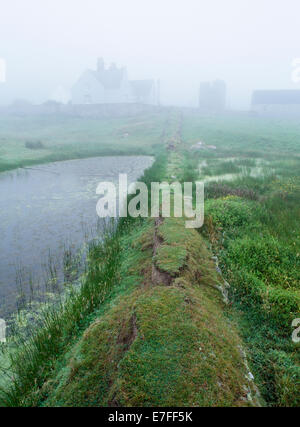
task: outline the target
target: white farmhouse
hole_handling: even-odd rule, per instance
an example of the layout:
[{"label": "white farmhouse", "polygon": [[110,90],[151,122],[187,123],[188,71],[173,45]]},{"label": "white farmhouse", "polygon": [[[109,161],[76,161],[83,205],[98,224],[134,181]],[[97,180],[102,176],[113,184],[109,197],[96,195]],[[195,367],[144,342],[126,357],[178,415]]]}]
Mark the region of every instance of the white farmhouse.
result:
[{"label": "white farmhouse", "polygon": [[97,70],[88,70],[83,73],[71,90],[73,104],[100,104],[123,103],[130,103],[157,104],[158,98],[156,91],[155,80],[143,80],[129,81],[126,68],[119,68],[113,63],[109,68],[105,68],[104,61],[100,57],[97,64]]}]

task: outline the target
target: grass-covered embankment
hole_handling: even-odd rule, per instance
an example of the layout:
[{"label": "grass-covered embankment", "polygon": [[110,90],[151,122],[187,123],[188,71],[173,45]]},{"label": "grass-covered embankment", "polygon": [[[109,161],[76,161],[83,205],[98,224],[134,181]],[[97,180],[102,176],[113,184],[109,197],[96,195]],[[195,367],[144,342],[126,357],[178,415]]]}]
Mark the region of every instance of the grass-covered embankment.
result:
[{"label": "grass-covered embankment", "polygon": [[[219,291],[214,288],[219,279],[202,238],[195,230],[186,230],[182,220],[169,219],[156,226],[154,220],[147,221],[121,240],[120,283],[115,297],[100,311],[95,320],[66,356],[52,377],[35,397],[42,400],[42,405],[79,406],[222,406],[240,406],[250,404],[246,395],[251,392],[252,385],[246,378],[247,372],[241,353],[241,344],[235,329],[223,315],[224,304]],[[152,262],[154,233],[159,235],[161,243]],[[161,282],[157,280],[152,268],[159,268]],[[164,283],[166,276],[170,276],[168,283]]]}]

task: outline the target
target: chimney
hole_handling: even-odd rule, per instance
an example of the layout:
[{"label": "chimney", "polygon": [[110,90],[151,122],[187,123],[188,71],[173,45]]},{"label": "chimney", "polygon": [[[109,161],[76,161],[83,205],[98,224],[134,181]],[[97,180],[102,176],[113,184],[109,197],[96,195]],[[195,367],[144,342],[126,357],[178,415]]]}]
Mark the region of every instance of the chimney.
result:
[{"label": "chimney", "polygon": [[100,73],[104,71],[104,62],[103,58],[98,58],[97,63],[97,72]]}]

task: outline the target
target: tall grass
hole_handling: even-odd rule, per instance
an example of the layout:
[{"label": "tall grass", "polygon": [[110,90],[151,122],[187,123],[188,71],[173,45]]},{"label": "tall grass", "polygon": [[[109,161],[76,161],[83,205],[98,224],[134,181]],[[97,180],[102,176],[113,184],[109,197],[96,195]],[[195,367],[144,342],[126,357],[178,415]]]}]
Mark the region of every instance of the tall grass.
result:
[{"label": "tall grass", "polygon": [[93,243],[90,248],[88,258],[88,272],[79,290],[74,289],[66,300],[52,306],[48,306],[42,313],[38,330],[31,330],[26,338],[19,336],[15,337],[12,346],[14,350],[10,352],[10,363],[11,367],[10,378],[10,386],[1,392],[1,404],[5,406],[22,406],[26,397],[34,387],[41,387],[47,377],[53,368],[54,363],[63,352],[66,346],[82,329],[88,320],[88,316],[103,302],[112,289],[118,282],[118,261],[120,250],[120,236],[125,229],[127,223],[123,222],[122,229],[115,224],[110,224],[107,228],[101,242]]},{"label": "tall grass", "polygon": [[299,406],[299,387],[300,375],[298,346],[292,342],[292,320],[299,317],[300,301],[299,296],[300,274],[299,262],[300,244],[299,227],[300,197],[300,187],[298,161],[292,159],[279,162],[270,160],[270,166],[275,172],[259,177],[242,177],[230,182],[210,183],[206,190],[206,225],[203,232],[208,233],[215,251],[218,255],[223,274],[231,285],[230,296],[243,337],[247,345],[251,368],[264,400],[271,406]]}]

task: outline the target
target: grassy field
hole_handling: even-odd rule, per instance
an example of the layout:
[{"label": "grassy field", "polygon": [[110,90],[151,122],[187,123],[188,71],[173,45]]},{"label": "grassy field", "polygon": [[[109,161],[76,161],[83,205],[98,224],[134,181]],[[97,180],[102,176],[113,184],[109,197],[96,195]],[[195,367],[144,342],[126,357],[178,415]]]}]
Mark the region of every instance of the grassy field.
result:
[{"label": "grassy field", "polygon": [[254,116],[248,114],[232,115],[216,117],[200,117],[196,113],[192,114],[187,111],[184,115],[183,130],[184,140],[187,146],[191,145],[202,140],[208,144],[217,146],[218,151],[230,156],[231,151],[235,155],[242,154],[251,157],[267,157],[287,155],[294,156],[300,156],[300,150],[299,142],[300,134],[300,124],[298,121],[285,119]]},{"label": "grassy field", "polygon": [[[42,316],[40,329],[23,343],[18,343],[11,357],[13,380],[2,396],[3,405],[12,406],[153,406],[257,406],[300,406],[300,372],[299,345],[292,341],[292,321],[300,315],[300,124],[291,121],[265,120],[251,116],[203,117],[193,112],[173,110],[160,117],[150,117],[143,119],[147,126],[134,126],[134,119],[130,119],[131,126],[107,121],[105,131],[112,139],[125,126],[131,137],[126,137],[123,148],[135,154],[146,153],[156,154],[156,161],[143,177],[144,183],[166,180],[205,180],[205,226],[198,231],[185,229],[182,220],[172,218],[162,221],[134,219],[119,222],[117,231],[109,232],[105,241],[91,246],[87,271],[80,291],[70,296],[63,305],[49,310]],[[147,134],[140,147],[137,140]],[[223,302],[228,290],[229,304]],[[93,144],[102,149],[95,138]],[[249,375],[249,369],[254,376],[254,382]]]},{"label": "grassy field", "polygon": [[138,117],[93,119],[58,117],[22,117],[0,116],[0,171],[47,162],[97,156],[110,155],[153,154],[155,146],[160,143],[162,133],[169,113],[163,111],[158,114],[139,115]]}]

